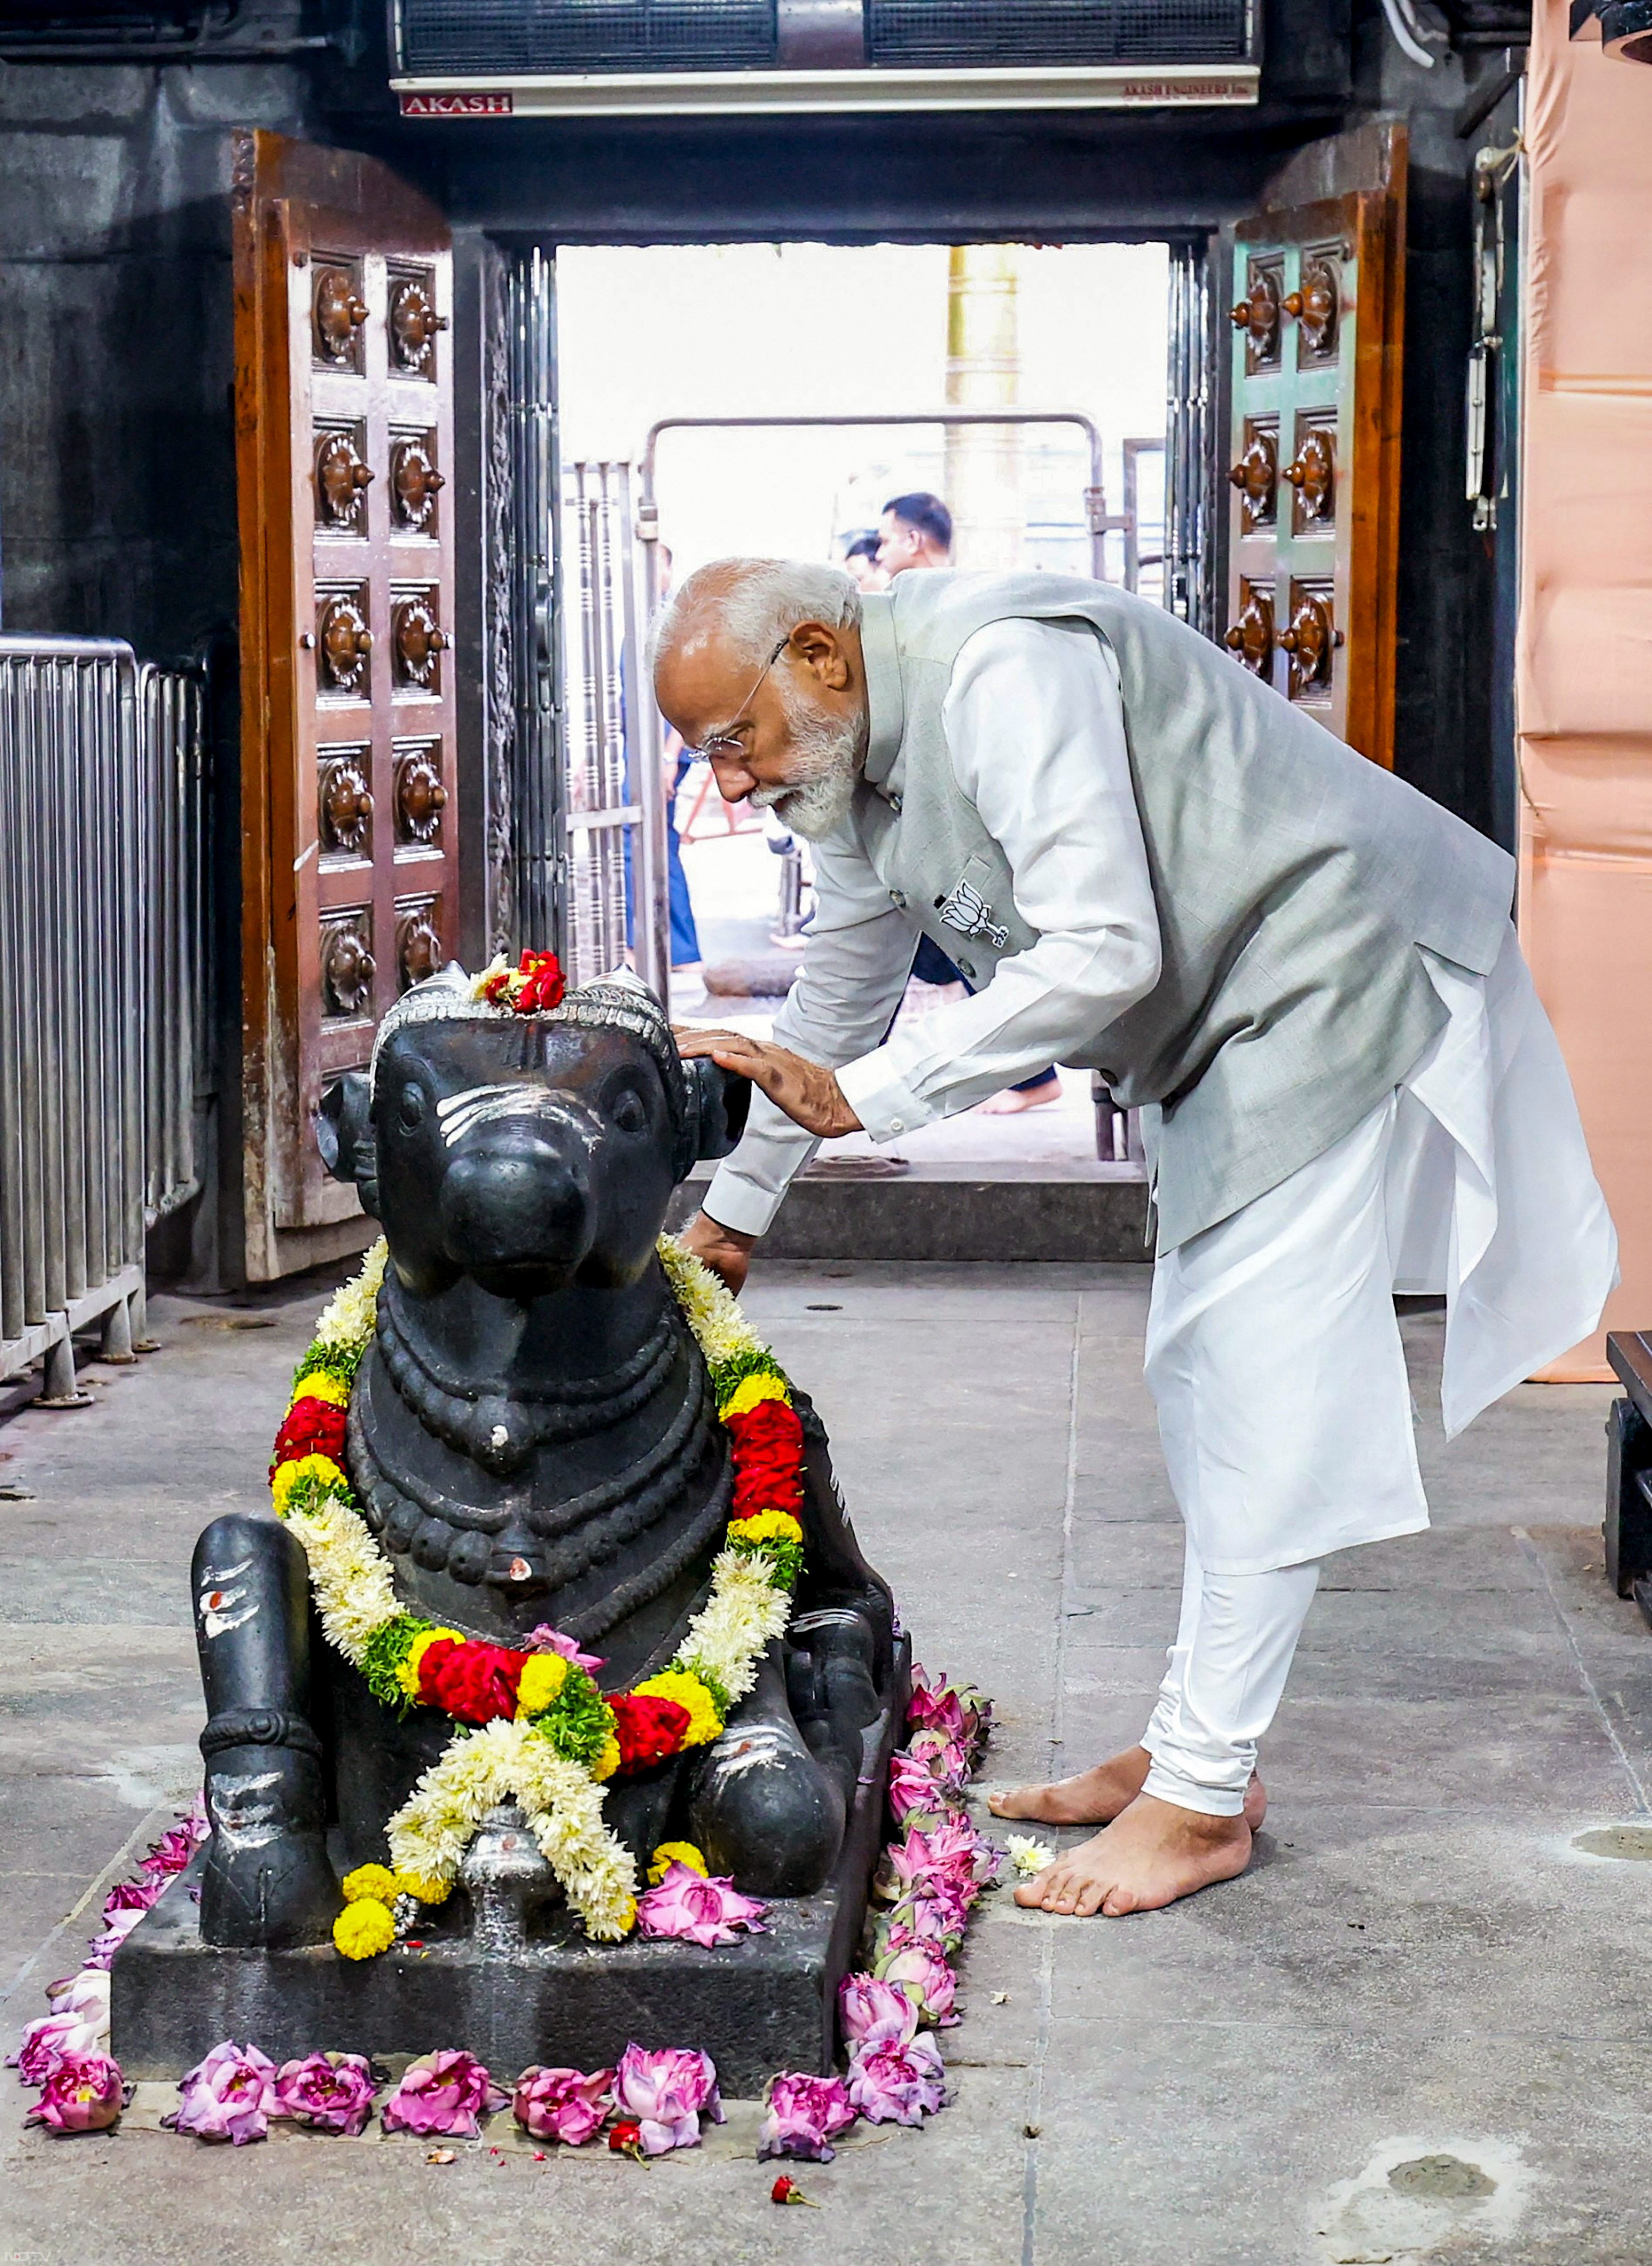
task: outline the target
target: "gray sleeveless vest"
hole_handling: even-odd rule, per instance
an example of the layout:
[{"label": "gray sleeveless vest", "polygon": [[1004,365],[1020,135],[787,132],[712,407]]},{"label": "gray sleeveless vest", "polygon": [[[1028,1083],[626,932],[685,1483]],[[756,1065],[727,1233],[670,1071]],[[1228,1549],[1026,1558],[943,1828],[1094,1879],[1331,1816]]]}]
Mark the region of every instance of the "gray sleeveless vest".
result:
[{"label": "gray sleeveless vest", "polygon": [[1041,574],[985,577],[910,572],[865,602],[862,629],[870,705],[869,754],[852,820],[879,879],[978,988],[1035,936],[1018,911],[1010,866],[953,776],[941,709],[959,649],[979,627],[1011,617],[1056,622],[1103,639],[1118,668],[1131,768],[1160,925],[1163,971],[1152,992],[1067,1057],[1102,1071],[1121,1103],[1142,1107],[1157,1169],[1160,1248],[1167,1249],[1221,1220],[1332,1146],[1403,1078],[1446,1017],[1415,947],[1488,974],[1506,933],[1515,867],[1506,853],[1444,809],[1349,749],[1159,607],[1100,583]]}]

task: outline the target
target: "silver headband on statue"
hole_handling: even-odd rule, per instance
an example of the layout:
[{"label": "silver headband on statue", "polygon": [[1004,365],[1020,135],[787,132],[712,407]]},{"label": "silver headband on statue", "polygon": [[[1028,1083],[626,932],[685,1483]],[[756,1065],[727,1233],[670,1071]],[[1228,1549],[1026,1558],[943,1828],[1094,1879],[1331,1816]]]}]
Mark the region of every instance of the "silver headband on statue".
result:
[{"label": "silver headband on statue", "polygon": [[471,978],[455,962],[409,990],[387,1010],[374,1039],[369,1075],[375,1086],[381,1054],[389,1039],[413,1024],[466,1020],[511,1022],[534,1020],[592,1029],[618,1028],[630,1034],[647,1049],[658,1066],[678,1129],[684,1125],[691,1109],[687,1079],[665,1011],[652,990],[630,970],[623,969],[566,992],[559,1005],[522,1017],[511,1008],[474,997]]}]

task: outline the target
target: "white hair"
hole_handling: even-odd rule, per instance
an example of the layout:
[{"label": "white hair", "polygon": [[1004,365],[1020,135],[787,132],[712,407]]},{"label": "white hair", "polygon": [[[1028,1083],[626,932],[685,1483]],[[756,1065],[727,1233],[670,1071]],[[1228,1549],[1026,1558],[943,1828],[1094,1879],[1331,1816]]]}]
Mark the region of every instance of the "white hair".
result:
[{"label": "white hair", "polygon": [[851,576],[838,566],[811,562],[758,558],[729,558],[711,562],[690,574],[657,614],[648,631],[646,658],[651,678],[662,655],[713,632],[726,640],[735,658],[760,669],[776,647],[802,621],[817,621],[836,628],[859,624],[862,614],[861,595]]}]

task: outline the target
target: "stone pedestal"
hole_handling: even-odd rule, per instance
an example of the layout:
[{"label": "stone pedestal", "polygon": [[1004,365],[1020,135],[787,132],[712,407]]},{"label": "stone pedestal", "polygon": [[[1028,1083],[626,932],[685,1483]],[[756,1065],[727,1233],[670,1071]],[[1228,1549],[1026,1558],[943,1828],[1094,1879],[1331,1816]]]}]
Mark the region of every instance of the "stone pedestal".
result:
[{"label": "stone pedestal", "polygon": [[818,1895],[771,1904],[767,1932],[714,1950],[672,1941],[593,1944],[565,1910],[548,1914],[533,1940],[505,1952],[473,1925],[463,1890],[430,1917],[430,1933],[363,1963],[347,1962],[330,1946],[281,1952],[227,1948],[201,1942],[194,1887],[200,1857],[130,1933],[116,1955],[113,1973],[113,2050],[128,2080],[176,2079],[225,2037],[254,2044],[276,2062],[319,2050],[407,2056],[454,2046],[474,2052],[501,2083],[531,2063],[591,2069],[613,2064],[627,2043],[707,2050],[730,2097],[753,2097],[777,2070],[826,2072],[832,2061],[837,1985],[854,1956],[881,1840],[888,1758],[903,1717],[908,1677],[903,1644],[889,1711],[866,1733],[863,1767],[837,1870]]}]

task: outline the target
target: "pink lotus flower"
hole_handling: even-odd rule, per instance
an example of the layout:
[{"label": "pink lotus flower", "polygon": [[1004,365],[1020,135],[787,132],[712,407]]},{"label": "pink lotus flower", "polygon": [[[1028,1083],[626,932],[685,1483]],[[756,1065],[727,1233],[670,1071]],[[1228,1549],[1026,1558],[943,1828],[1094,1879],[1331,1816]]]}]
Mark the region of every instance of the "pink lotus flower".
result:
[{"label": "pink lotus flower", "polygon": [[125,1938],[144,1916],[143,1907],[126,1907],[106,1914],[106,1925],[102,1932],[89,1943],[86,1965],[106,1969],[110,1965],[114,1953]]},{"label": "pink lotus flower", "polygon": [[568,1661],[572,1665],[593,1674],[604,1664],[603,1657],[587,1654],[581,1650],[574,1640],[546,1624],[538,1624],[523,1641],[524,1648],[530,1651],[553,1652]]},{"label": "pink lotus flower", "polygon": [[940,1678],[932,1681],[919,1666],[912,1670],[912,1691],[908,1710],[908,1726],[914,1731],[938,1728],[964,1748],[972,1766],[979,1759],[990,1736],[993,1706],[971,1686],[955,1686]]},{"label": "pink lotus flower", "polygon": [[930,2036],[915,2036],[904,2041],[869,2042],[852,2053],[846,2083],[848,2100],[869,2122],[917,2124],[924,2115],[935,2113],[946,2103],[945,2072],[938,2048]]},{"label": "pink lotus flower", "polygon": [[854,2051],[867,2044],[910,2041],[917,2029],[918,2015],[916,2006],[896,1985],[861,1973],[851,1973],[839,1985],[839,2018],[844,2037]]},{"label": "pink lotus flower", "polygon": [[142,1861],[140,1871],[150,1875],[169,1878],[186,1868],[200,1838],[186,1820],[169,1829],[153,1846]]},{"label": "pink lotus flower", "polygon": [[355,2054],[317,2053],[284,2063],[274,2078],[270,2114],[316,2131],[359,2136],[369,2120],[377,2087],[367,2058]]},{"label": "pink lotus flower", "polygon": [[932,1817],[938,1823],[947,1806],[947,1791],[923,1758],[906,1753],[896,1753],[891,1759],[888,1792],[890,1811],[898,1825],[916,1817],[926,1821]]},{"label": "pink lotus flower", "polygon": [[876,1963],[875,1977],[901,1991],[917,2009],[920,2021],[948,2027],[958,2020],[954,2011],[955,1980],[951,1966],[939,1950],[924,1943],[910,1943],[891,1950]]},{"label": "pink lotus flower", "polygon": [[970,1773],[970,1758],[962,1743],[935,1727],[918,1731],[910,1741],[906,1752],[914,1758],[921,1760],[939,1786],[954,1795],[961,1791]]},{"label": "pink lotus flower", "polygon": [[639,2123],[640,2142],[645,2155],[659,2155],[676,2148],[698,2145],[700,2135],[699,2116],[703,2111],[717,2123],[724,2121],[716,2080],[715,2066],[707,2054],[693,2050],[648,2050],[628,2043],[615,2072],[614,2097],[622,2117]]},{"label": "pink lotus flower", "polygon": [[213,2141],[230,2140],[237,2146],[267,2138],[267,2116],[274,2111],[274,2065],[256,2048],[223,2041],[179,2081],[180,2108],[161,2121],[167,2128]]},{"label": "pink lotus flower", "polygon": [[510,2096],[494,2085],[488,2072],[471,2053],[446,2049],[421,2057],[411,2063],[380,2116],[384,2131],[403,2131],[416,2136],[479,2137],[479,2117],[505,2106]]},{"label": "pink lotus flower", "polygon": [[985,1838],[962,1813],[955,1813],[947,1816],[927,1836],[931,1861],[951,1869],[956,1868],[977,1887],[994,1885],[1005,1861],[1005,1852]]},{"label": "pink lotus flower", "polygon": [[20,2082],[29,2086],[43,2085],[66,2062],[100,2056],[108,2043],[107,1999],[99,2006],[79,2007],[58,2001],[49,2013],[27,2025],[15,2051],[6,2059],[18,2069]]},{"label": "pink lotus flower", "polygon": [[874,1926],[874,1952],[893,1951],[909,1943],[923,1943],[950,1955],[962,1941],[963,1929],[941,1904],[932,1899],[913,1897],[896,1903]]},{"label": "pink lotus flower", "polygon": [[764,1933],[767,1904],[735,1892],[731,1877],[705,1878],[681,1861],[672,1860],[659,1883],[639,1899],[636,1924],[644,1937],[680,1939],[707,1948],[735,1943],[739,1932]]},{"label": "pink lotus flower", "polygon": [[109,2018],[111,1979],[106,1970],[84,1966],[73,1974],[48,1985],[47,1995],[54,2013],[75,2012],[84,2019],[96,2019],[106,2027]]},{"label": "pink lotus flower", "polygon": [[588,2074],[571,2068],[530,2066],[516,2080],[513,2104],[515,2117],[532,2138],[558,2141],[571,2146],[582,2146],[598,2134],[613,2103],[614,2069],[607,2068]]},{"label": "pink lotus flower", "polygon": [[106,1921],[118,1912],[128,1911],[144,1911],[151,1908],[164,1891],[165,1882],[162,1876],[150,1879],[140,1879],[118,1885],[111,1890],[102,1908]]},{"label": "pink lotus flower", "polygon": [[842,2078],[825,2078],[806,2073],[780,2073],[771,2079],[766,2092],[767,2110],[757,2148],[758,2160],[786,2157],[830,2163],[835,2157],[830,2142],[856,2121]]},{"label": "pink lotus flower", "polygon": [[901,1842],[890,1845],[886,1850],[874,1882],[876,1894],[896,1904],[925,1904],[932,1907],[935,1926],[946,1934],[961,1937],[979,1893],[966,1868],[961,1878],[956,1868],[939,1867],[930,1853],[925,1835],[915,1829]]},{"label": "pink lotus flower", "polygon": [[131,2098],[133,2088],[125,2084],[118,2063],[99,2053],[64,2058],[46,2080],[40,2100],[29,2112],[25,2123],[39,2123],[60,2138],[111,2127]]}]

